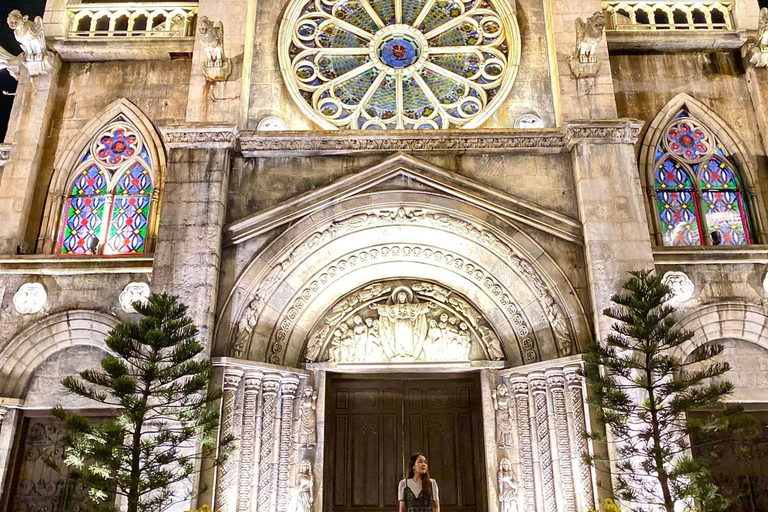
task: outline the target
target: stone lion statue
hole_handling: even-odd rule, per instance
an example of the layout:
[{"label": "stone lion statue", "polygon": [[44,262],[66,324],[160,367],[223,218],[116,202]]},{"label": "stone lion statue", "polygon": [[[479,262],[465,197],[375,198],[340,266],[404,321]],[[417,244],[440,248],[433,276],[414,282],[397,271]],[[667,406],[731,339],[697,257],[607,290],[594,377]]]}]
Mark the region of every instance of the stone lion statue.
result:
[{"label": "stone lion statue", "polygon": [[28,16],[24,15],[18,10],[14,10],[9,13],[7,20],[8,25],[14,32],[14,36],[23,50],[27,60],[42,60],[47,50],[43,25],[43,21],[41,17],[36,17],[34,21],[30,21]]},{"label": "stone lion statue", "polygon": [[198,32],[203,49],[206,54],[206,67],[214,68],[224,67],[225,58],[223,44],[223,25],[221,21],[213,22],[206,16],[202,16],[198,23]]},{"label": "stone lion statue", "polygon": [[596,12],[585,21],[581,18],[576,19],[575,23],[577,36],[576,56],[581,64],[597,63],[597,58],[596,53],[598,45],[602,38],[606,23],[604,12]]}]

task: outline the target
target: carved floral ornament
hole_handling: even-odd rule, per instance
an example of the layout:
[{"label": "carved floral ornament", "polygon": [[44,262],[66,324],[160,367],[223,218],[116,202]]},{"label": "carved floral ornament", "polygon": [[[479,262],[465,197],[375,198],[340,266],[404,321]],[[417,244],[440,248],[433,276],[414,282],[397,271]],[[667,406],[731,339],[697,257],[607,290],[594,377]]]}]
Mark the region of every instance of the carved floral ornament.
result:
[{"label": "carved floral ornament", "polygon": [[[418,209],[398,208],[357,213],[332,222],[293,245],[293,250],[270,267],[262,271],[262,276],[251,289],[239,315],[232,351],[236,357],[247,357],[253,331],[266,302],[294,267],[308,255],[328,243],[344,235],[373,227],[399,225],[421,225],[451,232],[471,240],[496,253],[503,259],[527,282],[548,319],[561,356],[568,355],[573,351],[573,338],[568,319],[559,303],[535,267],[516,250],[493,232],[455,216]],[[520,340],[523,359],[528,363],[540,359],[534,334],[521,310],[504,286],[490,273],[466,258],[441,249],[411,244],[388,244],[350,254],[329,264],[299,291],[280,316],[270,342],[268,361],[274,364],[282,364],[289,336],[301,312],[323,288],[346,272],[377,260],[423,259],[465,274],[484,288],[505,314]],[[361,336],[364,326],[369,332],[379,319],[378,329],[382,328],[380,319],[369,313],[357,321],[349,310],[340,319],[334,316],[332,307],[328,316],[310,337],[306,357],[310,362],[318,359],[321,349],[330,343],[339,329],[343,338],[357,326]],[[492,328],[480,322],[476,310],[471,315],[475,321],[445,311],[447,324],[453,319],[458,335],[466,342],[464,331],[469,332],[470,346],[485,347],[486,355],[493,359],[503,358],[503,353],[487,348],[494,345]],[[438,309],[438,303],[447,304],[459,313],[462,309],[450,303],[451,295],[455,301],[461,297],[432,283],[409,283],[409,290],[418,298],[420,294]],[[382,301],[388,284],[377,283],[357,292],[358,301]],[[373,357],[339,349],[326,356],[333,359],[350,360]],[[442,313],[435,317],[424,316],[428,330],[431,320],[436,320],[438,330]],[[457,349],[452,357],[466,360],[466,343],[462,352]],[[399,354],[385,352],[376,356],[391,358]],[[428,359],[430,355],[419,353],[411,357]],[[416,304],[408,295],[406,303]],[[341,321],[348,322],[345,328],[340,326]],[[467,329],[461,329],[461,322],[466,323]],[[397,301],[397,297],[390,297],[385,300]],[[438,339],[443,343],[446,334]],[[426,285],[434,286],[427,292]]]},{"label": "carved floral ornament", "polygon": [[690,300],[693,296],[695,289],[694,283],[692,281],[685,273],[676,271],[671,271],[664,274],[662,282],[670,288],[670,292],[668,301],[674,304],[678,304]]},{"label": "carved floral ornament", "polygon": [[14,295],[13,301],[16,311],[21,314],[35,314],[42,310],[47,301],[48,296],[45,287],[40,283],[24,283],[17,291]]}]

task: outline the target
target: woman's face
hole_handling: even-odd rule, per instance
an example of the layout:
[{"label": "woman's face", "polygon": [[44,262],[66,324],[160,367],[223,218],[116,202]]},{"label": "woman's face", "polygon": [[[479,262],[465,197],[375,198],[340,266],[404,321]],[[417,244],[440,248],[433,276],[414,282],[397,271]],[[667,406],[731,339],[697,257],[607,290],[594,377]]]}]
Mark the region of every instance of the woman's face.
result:
[{"label": "woman's face", "polygon": [[416,461],[414,465],[414,473],[417,474],[422,474],[422,475],[426,473],[428,467],[426,458],[423,456],[419,456]]}]

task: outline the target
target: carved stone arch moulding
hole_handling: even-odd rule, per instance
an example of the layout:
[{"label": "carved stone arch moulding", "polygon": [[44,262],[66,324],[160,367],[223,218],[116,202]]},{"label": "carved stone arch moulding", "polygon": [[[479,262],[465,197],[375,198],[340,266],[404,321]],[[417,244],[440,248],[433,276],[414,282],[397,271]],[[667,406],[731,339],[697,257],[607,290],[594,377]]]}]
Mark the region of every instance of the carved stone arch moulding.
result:
[{"label": "carved stone arch moulding", "polygon": [[435,284],[466,299],[482,311],[491,329],[501,340],[507,360],[514,364],[523,364],[570,354],[578,349],[578,340],[588,340],[588,326],[583,309],[566,277],[544,250],[515,226],[475,206],[463,202],[458,209],[456,200],[417,192],[382,192],[356,196],[293,225],[247,265],[223,306],[216,332],[216,352],[275,364],[298,365],[314,328],[326,312],[345,296],[378,282],[399,278]]},{"label": "carved stone arch moulding", "polygon": [[91,346],[107,350],[104,340],[109,332],[118,324],[118,319],[107,314],[85,310],[73,310],[51,315],[36,322],[19,333],[0,351],[0,361],[5,361],[0,370],[0,396],[8,398],[23,398],[26,393],[30,380],[38,366],[55,353],[76,346]]},{"label": "carved stone arch moulding", "polygon": [[717,138],[723,143],[726,156],[733,160],[744,182],[743,188],[746,193],[746,199],[751,216],[750,220],[754,223],[752,227],[758,243],[766,243],[764,213],[765,209],[760,190],[757,158],[742,138],[713,110],[688,94],[680,93],[665,106],[649,124],[639,151],[639,164],[641,181],[647,193],[646,209],[651,225],[652,235],[656,236],[657,243],[659,243],[661,230],[659,216],[655,209],[656,197],[654,184],[657,160],[656,149],[665,136],[668,127],[682,110],[686,110],[692,118],[701,123]]},{"label": "carved stone arch moulding", "polygon": [[763,306],[741,302],[722,302],[704,306],[680,319],[678,325],[680,329],[693,331],[694,337],[688,342],[677,348],[673,355],[681,359],[687,359],[696,349],[705,344],[729,338],[747,341],[768,350],[768,309]]},{"label": "carved stone arch moulding", "polygon": [[53,172],[47,194],[43,219],[38,240],[38,249],[45,253],[54,252],[59,229],[62,208],[73,173],[93,146],[94,139],[109,125],[121,120],[135,130],[143,141],[143,146],[147,151],[151,165],[153,189],[152,198],[153,208],[147,231],[152,241],[156,232],[167,164],[167,157],[161,135],[147,115],[127,99],[122,98],[113,102],[97,117],[93,119],[81,129],[73,142],[66,151],[56,156]]}]

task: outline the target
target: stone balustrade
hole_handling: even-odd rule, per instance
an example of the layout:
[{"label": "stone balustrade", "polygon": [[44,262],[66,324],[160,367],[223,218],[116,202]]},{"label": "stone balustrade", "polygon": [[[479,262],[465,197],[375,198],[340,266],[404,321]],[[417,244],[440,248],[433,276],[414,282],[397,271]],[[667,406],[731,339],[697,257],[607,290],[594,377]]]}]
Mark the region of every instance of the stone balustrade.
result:
[{"label": "stone balustrade", "polygon": [[198,6],[197,2],[186,2],[184,3],[129,3],[85,4],[71,5],[67,7],[67,37],[72,38],[152,37],[157,38],[181,38],[194,36]]},{"label": "stone balustrade", "polygon": [[680,31],[707,30],[730,31],[734,30],[733,14],[734,2],[730,1],[710,2],[663,2],[632,1],[628,2],[603,2],[602,6],[606,16],[606,31],[663,31],[673,30]]}]

